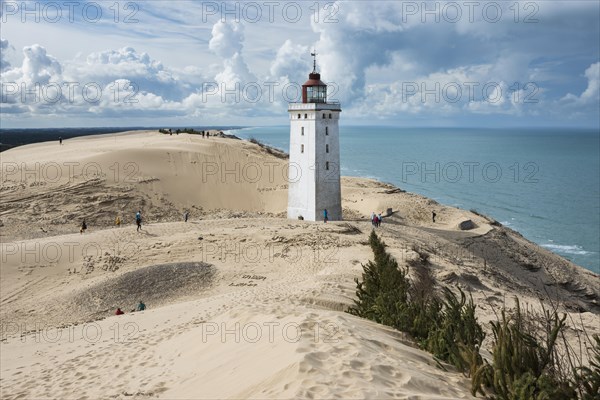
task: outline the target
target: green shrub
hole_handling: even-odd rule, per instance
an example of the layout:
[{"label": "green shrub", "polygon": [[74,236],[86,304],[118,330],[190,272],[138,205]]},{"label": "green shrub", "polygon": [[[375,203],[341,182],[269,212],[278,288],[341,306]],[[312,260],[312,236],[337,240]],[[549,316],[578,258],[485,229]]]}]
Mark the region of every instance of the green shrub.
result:
[{"label": "green shrub", "polygon": [[472,298],[467,303],[465,294],[460,290],[460,301],[450,289],[444,289],[444,298],[439,300],[432,288],[434,281],[428,270],[428,257],[420,253],[419,260],[411,264],[417,271],[417,278],[414,282],[409,279],[408,268],[401,268],[393,257],[386,252],[384,244],[372,230],[369,241],[374,254],[374,261],[369,261],[363,268],[362,282],[355,278],[357,286],[355,305],[348,310],[352,314],[372,320],[411,334],[421,347],[429,351],[442,360],[450,362],[462,371],[471,371],[472,359],[480,363],[480,357],[474,357],[484,337],[483,331],[475,317],[475,308]]},{"label": "green shrub", "polygon": [[475,306],[471,295],[468,302],[464,293],[459,287],[460,301],[450,289],[444,288],[444,299],[441,303],[440,311],[436,321],[440,321],[428,332],[427,338],[422,343],[422,347],[430,352],[435,356],[455,366],[461,371],[472,371],[472,362],[481,363],[481,359],[477,357],[473,358],[473,354],[477,354],[485,335],[475,315]]},{"label": "green shrub", "polygon": [[573,399],[577,398],[570,381],[557,377],[554,371],[556,361],[554,357],[557,337],[565,325],[566,315],[559,317],[557,312],[545,314],[547,328],[539,338],[540,332],[534,331],[532,320],[536,317],[529,313],[522,313],[518,299],[516,299],[515,315],[507,318],[506,311],[502,310],[500,320],[491,322],[494,339],[492,350],[493,361],[490,365],[487,361],[475,372],[472,382],[472,391],[474,395],[478,392],[484,394],[488,391],[492,398],[507,400],[554,400]]},{"label": "green shrub", "polygon": [[347,311],[352,314],[384,324],[397,327],[406,323],[403,317],[404,312],[399,310],[405,309],[407,303],[409,282],[406,269],[400,269],[396,261],[386,253],[384,245],[373,231],[370,236],[369,241],[375,256],[374,262],[370,261],[363,267],[363,281],[355,280],[357,287],[355,305]]},{"label": "green shrub", "polygon": [[[459,297],[446,287],[439,298],[434,289],[435,282],[430,273],[427,253],[419,250],[419,258],[408,263],[409,267],[402,268],[386,251],[386,246],[373,231],[368,239],[375,258],[363,266],[362,282],[355,278],[357,299],[348,312],[395,328],[410,334],[422,348],[430,352],[436,357],[451,364],[472,378],[472,395],[481,394],[493,399],[508,400],[564,400],[569,399],[600,400],[600,337],[594,336],[595,344],[593,348],[590,367],[573,368],[570,376],[565,373],[556,349],[557,339],[565,327],[566,314],[560,317],[556,311],[545,311],[541,316],[528,311],[523,313],[517,298],[514,315],[508,317],[506,310],[502,310],[497,321],[490,322],[493,334],[491,363],[482,359],[479,351],[485,335],[475,315],[475,305],[471,296],[467,297],[459,287]],[[416,277],[413,282],[409,277],[409,268],[414,269]]]}]

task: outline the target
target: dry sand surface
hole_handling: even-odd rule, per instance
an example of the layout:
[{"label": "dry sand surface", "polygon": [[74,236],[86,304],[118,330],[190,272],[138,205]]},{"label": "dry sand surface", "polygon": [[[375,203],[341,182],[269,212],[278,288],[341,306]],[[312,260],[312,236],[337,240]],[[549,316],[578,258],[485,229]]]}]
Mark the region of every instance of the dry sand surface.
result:
[{"label": "dry sand surface", "polygon": [[[371,228],[369,213],[394,210],[377,230],[401,265],[418,256],[416,250],[428,252],[437,286],[461,287],[474,295],[480,320],[485,324],[504,303],[512,307],[515,296],[534,307],[556,301],[578,326],[569,330],[572,337],[584,327],[589,334],[600,332],[600,277],[534,244],[489,218],[440,204],[377,181],[345,177],[342,181],[344,221],[325,224],[284,219],[287,199],[286,160],[256,145],[242,140],[181,134],[172,136],[146,131],[65,140],[63,145],[42,142],[2,152],[0,310],[2,326],[0,386],[2,399],[33,398],[193,399],[208,398],[371,398],[451,399],[470,398],[468,380],[448,366],[445,372],[430,355],[417,349],[404,334],[344,312],[355,300],[355,278],[361,276],[361,265],[373,257],[367,241]],[[137,233],[133,220],[138,208],[144,216],[143,230]],[[476,228],[461,232],[458,223],[471,219]],[[129,312],[143,299],[149,309],[141,312]],[[89,227],[83,235],[78,232],[83,217]],[[183,210],[190,210],[190,221],[183,222]],[[117,215],[124,221],[119,228],[113,224]],[[122,307],[126,314],[114,316],[116,307]],[[431,210],[437,212],[437,223],[431,223]]]}]

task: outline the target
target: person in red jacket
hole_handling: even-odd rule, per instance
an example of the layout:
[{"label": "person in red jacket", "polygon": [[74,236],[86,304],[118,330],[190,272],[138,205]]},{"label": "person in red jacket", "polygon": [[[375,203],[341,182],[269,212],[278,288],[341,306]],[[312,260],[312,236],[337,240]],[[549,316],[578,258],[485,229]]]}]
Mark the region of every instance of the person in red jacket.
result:
[{"label": "person in red jacket", "polygon": [[125,313],[119,308],[118,307],[115,313],[115,315],[121,315]]}]

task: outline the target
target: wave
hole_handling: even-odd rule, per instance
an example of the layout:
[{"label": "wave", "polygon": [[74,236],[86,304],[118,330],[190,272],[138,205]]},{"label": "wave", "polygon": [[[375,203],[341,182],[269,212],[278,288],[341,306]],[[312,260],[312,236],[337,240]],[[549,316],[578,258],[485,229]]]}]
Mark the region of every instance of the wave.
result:
[{"label": "wave", "polygon": [[541,246],[555,252],[560,253],[566,254],[583,255],[592,254],[593,252],[588,251],[584,250],[581,246],[575,245],[568,245],[546,244],[542,244]]}]

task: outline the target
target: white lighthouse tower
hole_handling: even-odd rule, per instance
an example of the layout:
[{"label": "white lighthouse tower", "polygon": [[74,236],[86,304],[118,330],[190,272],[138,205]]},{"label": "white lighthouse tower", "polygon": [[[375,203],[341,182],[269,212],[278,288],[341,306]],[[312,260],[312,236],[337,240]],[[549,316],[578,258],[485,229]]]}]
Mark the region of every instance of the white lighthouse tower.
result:
[{"label": "white lighthouse tower", "polygon": [[309,74],[309,79],[302,87],[302,103],[289,103],[290,129],[288,212],[288,218],[295,219],[301,217],[305,220],[314,221],[323,220],[325,209],[329,220],[342,220],[340,176],[339,119],[341,111],[340,103],[327,103],[327,85],[321,81],[320,75],[316,70],[316,53],[310,53],[314,58],[313,72]]}]

